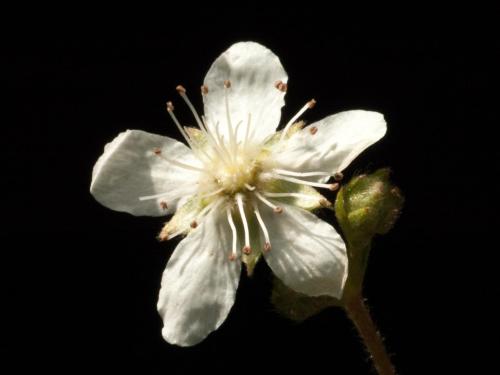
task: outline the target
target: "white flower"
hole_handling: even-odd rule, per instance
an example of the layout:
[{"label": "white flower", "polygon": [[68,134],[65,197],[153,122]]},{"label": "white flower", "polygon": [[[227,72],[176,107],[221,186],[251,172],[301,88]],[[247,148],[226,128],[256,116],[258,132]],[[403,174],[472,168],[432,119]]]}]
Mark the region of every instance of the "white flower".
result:
[{"label": "white flower", "polygon": [[314,187],[336,189],[339,183],[327,181],[333,176],[339,178],[343,169],[361,152],[382,137],[387,129],[384,119],[380,113],[359,110],[342,112],[305,127],[295,121],[316,102],[312,99],[279,132],[275,132],[280,120],[287,84],[287,75],[278,58],[268,49],[254,42],[236,43],[218,58],[207,73],[202,89],[205,116],[199,117],[181,86],[176,89],[194,114],[198,128],[184,128],[177,121],[172,103],[167,104],[168,111],[189,147],[171,138],[128,129],[108,144],[93,170],[91,192],[100,203],[112,209],[138,215],[161,216],[176,213],[159,234],[161,240],[185,234],[170,259],[164,272],[158,304],[158,309],[164,321],[163,336],[168,342],[183,346],[195,345],[221,325],[233,305],[239,280],[242,260],[251,268],[261,254],[277,277],[294,290],[313,296],[324,295],[340,297],[347,274],[346,245],[333,227],[309,211],[329,203]]}]

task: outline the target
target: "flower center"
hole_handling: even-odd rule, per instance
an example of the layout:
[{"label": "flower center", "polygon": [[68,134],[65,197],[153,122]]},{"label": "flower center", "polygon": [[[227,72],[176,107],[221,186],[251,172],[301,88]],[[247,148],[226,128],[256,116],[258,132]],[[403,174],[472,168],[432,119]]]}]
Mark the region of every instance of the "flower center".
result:
[{"label": "flower center", "polygon": [[255,162],[248,162],[244,160],[238,159],[236,163],[223,167],[220,173],[216,174],[216,180],[217,182],[226,194],[234,194],[239,192],[246,191],[248,186],[255,186],[259,169]]},{"label": "flower center", "polygon": [[[270,234],[259,210],[259,205],[267,210],[271,209],[277,214],[281,214],[283,210],[279,199],[287,198],[319,200],[319,205],[324,206],[330,203],[317,194],[307,194],[296,189],[276,189],[276,186],[302,185],[336,190],[339,183],[327,183],[311,181],[310,177],[331,177],[332,173],[321,171],[299,172],[275,168],[271,160],[265,160],[271,155],[262,141],[258,142],[253,139],[253,133],[250,129],[252,117],[248,114],[244,134],[237,132],[244,121],[233,124],[228,93],[231,87],[230,81],[224,81],[224,101],[226,118],[218,121],[199,116],[186,94],[184,87],[178,85],[177,90],[192,112],[200,130],[183,127],[177,119],[171,102],[166,103],[168,113],[201,164],[196,166],[172,159],[162,153],[161,149],[154,149],[153,153],[170,164],[199,174],[197,199],[201,202],[202,207],[201,211],[193,209],[189,220],[191,228],[196,228],[198,222],[212,209],[226,211],[227,221],[232,233],[232,247],[229,259],[233,260],[237,258],[238,232],[233,216],[237,214],[238,221],[243,228],[243,242],[242,253],[251,254],[249,221],[252,216],[257,220],[264,242],[262,251],[266,252],[271,250]],[[295,121],[308,109],[313,107],[316,102],[312,99],[287,123],[279,136],[278,143],[283,142]],[[160,233],[160,239],[167,239],[183,233],[188,229],[180,227],[171,231],[167,223],[165,233]],[[144,200],[163,198],[167,194],[163,193],[138,198]],[[280,81],[274,86],[281,91],[286,91],[286,85]],[[202,86],[201,91],[204,96],[209,93],[207,86]],[[309,129],[311,136],[315,136],[318,129],[314,127]],[[160,200],[160,207],[168,209],[167,203]]]}]

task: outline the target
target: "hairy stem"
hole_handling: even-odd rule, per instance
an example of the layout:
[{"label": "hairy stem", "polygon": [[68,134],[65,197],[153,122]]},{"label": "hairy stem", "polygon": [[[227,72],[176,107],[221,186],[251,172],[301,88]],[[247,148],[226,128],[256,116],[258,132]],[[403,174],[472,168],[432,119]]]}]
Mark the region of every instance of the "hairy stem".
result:
[{"label": "hairy stem", "polygon": [[367,350],[371,356],[375,368],[379,375],[396,375],[395,369],[391,362],[383,343],[382,338],[375,325],[365,304],[361,295],[357,295],[344,302],[344,307],[349,317],[355,325],[357,330],[365,345]]}]

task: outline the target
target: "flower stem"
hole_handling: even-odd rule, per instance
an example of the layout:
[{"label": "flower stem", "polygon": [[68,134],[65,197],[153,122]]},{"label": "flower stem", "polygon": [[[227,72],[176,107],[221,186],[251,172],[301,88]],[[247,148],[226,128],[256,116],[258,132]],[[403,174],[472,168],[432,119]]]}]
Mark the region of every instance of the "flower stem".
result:
[{"label": "flower stem", "polygon": [[349,317],[355,325],[357,330],[365,345],[367,350],[371,356],[374,365],[379,375],[396,375],[395,369],[391,362],[383,343],[382,338],[373,321],[361,295],[357,295],[344,302],[344,307]]}]

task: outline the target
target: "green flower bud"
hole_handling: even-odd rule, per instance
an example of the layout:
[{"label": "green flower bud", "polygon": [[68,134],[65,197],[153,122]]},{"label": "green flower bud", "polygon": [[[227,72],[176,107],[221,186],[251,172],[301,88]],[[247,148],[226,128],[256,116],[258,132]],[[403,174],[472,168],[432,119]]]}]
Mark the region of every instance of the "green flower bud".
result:
[{"label": "green flower bud", "polygon": [[400,214],[404,199],[399,189],[391,184],[389,177],[391,171],[387,168],[382,168],[370,175],[364,174],[355,177],[338,192],[335,207],[336,216],[346,239],[349,261],[349,274],[344,295],[344,299],[355,293],[359,293],[361,290],[369,254],[371,242],[374,235],[387,233],[393,226]]},{"label": "green flower bud", "polygon": [[375,234],[385,234],[390,230],[399,216],[404,200],[404,199],[399,189],[391,184],[389,180],[390,172],[389,168],[383,168],[369,175],[363,174],[355,177],[339,191],[335,204],[335,212],[340,225],[349,243],[356,246],[368,244]]}]

